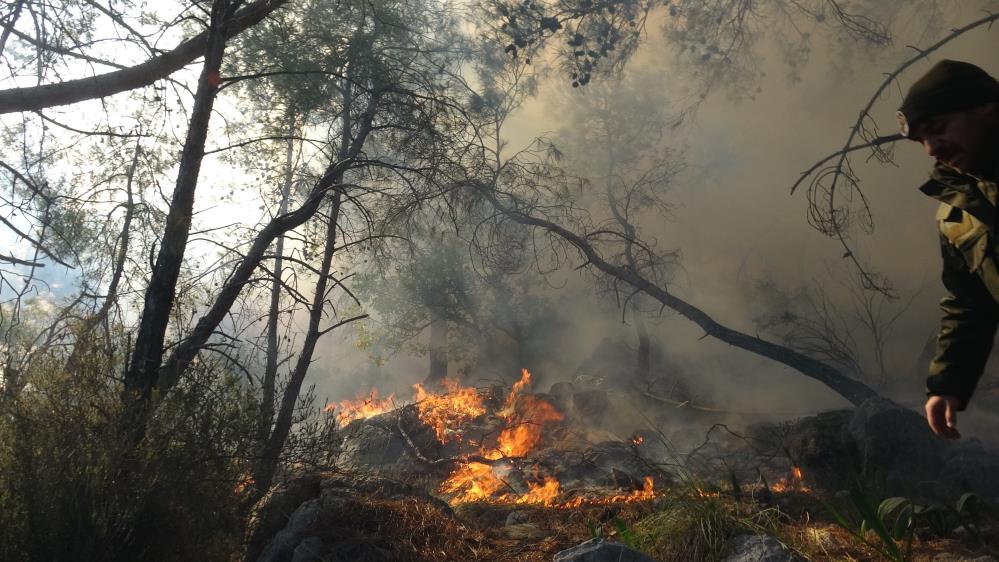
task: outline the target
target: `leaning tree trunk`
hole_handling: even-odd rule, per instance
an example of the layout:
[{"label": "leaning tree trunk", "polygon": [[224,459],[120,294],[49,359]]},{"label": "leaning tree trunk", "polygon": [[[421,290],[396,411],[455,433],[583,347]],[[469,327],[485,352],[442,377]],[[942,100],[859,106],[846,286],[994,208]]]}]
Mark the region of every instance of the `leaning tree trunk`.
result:
[{"label": "leaning tree trunk", "polygon": [[353,163],[361,151],[372,128],[372,123],[380,96],[376,93],[371,97],[344,158],[330,164],[323,175],[314,186],[304,202],[294,210],[274,218],[259,232],[249,248],[221,289],[215,301],[186,338],[179,342],[160,370],[158,386],[161,392],[167,392],[173,387],[225,317],[259,265],[265,259],[266,251],[278,236],[300,226],[316,214],[330,190],[339,188],[338,179]]},{"label": "leaning tree trunk", "polygon": [[[336,237],[345,189],[342,185],[345,168],[340,168],[331,178],[335,186],[335,193],[330,205],[322,262],[319,268],[314,297],[311,304],[308,327],[300,353],[283,394],[273,429],[260,451],[259,460],[253,471],[254,492],[250,499],[253,504],[268,491],[274,479],[280,460],[280,456],[292,428],[294,413],[305,377],[312,362],[316,345],[321,337],[340,326],[368,315],[363,315],[342,321],[324,329],[320,328],[327,300],[333,256],[337,248]],[[343,84],[343,102],[344,110],[341,126],[338,160],[345,163],[352,152],[356,155],[357,143],[351,141],[352,120],[349,113],[353,100],[353,91],[348,68],[348,77]],[[366,135],[372,123],[367,113],[361,124],[362,135]]]},{"label": "leaning tree trunk", "polygon": [[320,325],[325,307],[333,255],[336,249],[336,233],[342,198],[342,189],[337,189],[330,208],[330,214],[322,261],[311,307],[308,329],[304,339],[303,346],[284,391],[273,430],[264,447],[252,475],[255,489],[254,500],[263,496],[272,484],[280,459],[280,455],[291,429],[295,410],[304,380],[312,361],[316,345],[322,335],[329,332],[332,328],[321,329]]},{"label": "leaning tree trunk", "polygon": [[[162,52],[144,62],[100,75],[35,86],[0,90],[0,114],[41,110],[48,107],[70,104],[92,99],[102,98],[150,85],[187,66],[205,53],[204,46],[213,33],[209,30],[184,41],[170,51]],[[269,15],[286,4],[289,0],[256,0],[234,14],[226,28],[225,38],[230,38],[257,24]],[[8,30],[13,29],[9,19],[4,28]]]},{"label": "leaning tree trunk", "polygon": [[124,426],[132,442],[141,439],[144,434],[149,401],[157,381],[158,372],[164,352],[164,341],[175,297],[176,287],[188,240],[199,173],[204,156],[208,127],[219,84],[219,74],[227,39],[227,29],[234,5],[222,0],[216,0],[212,3],[210,24],[202,69],[199,78],[190,121],[180,162],[176,185],[173,194],[160,247],[146,292],[132,355],[124,379]]},{"label": "leaning tree trunk", "polygon": [[520,208],[520,200],[507,194],[508,203],[504,203],[490,186],[478,183],[468,184],[475,189],[499,211],[512,220],[521,224],[542,229],[574,246],[587,260],[586,264],[591,265],[606,274],[631,285],[637,290],[643,292],[701,327],[707,335],[734,346],[773,360],[796,370],[808,377],[819,381],[855,405],[878,395],[876,391],[859,381],[849,378],[830,366],[794,350],[732,329],[717,322],[702,310],[672,294],[628,268],[615,265],[605,260],[587,239],[553,222],[534,216]]}]

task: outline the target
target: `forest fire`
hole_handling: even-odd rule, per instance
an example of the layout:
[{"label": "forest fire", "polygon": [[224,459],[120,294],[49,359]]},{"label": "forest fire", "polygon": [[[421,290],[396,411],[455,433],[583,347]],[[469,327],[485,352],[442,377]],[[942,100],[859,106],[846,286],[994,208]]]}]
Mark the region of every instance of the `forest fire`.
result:
[{"label": "forest fire", "polygon": [[[552,475],[536,476],[535,481],[527,483],[527,491],[522,493],[515,490],[503,477],[510,468],[506,465],[494,466],[483,462],[472,461],[461,463],[440,486],[439,491],[452,497],[449,502],[453,505],[475,501],[484,501],[494,503],[528,504],[549,507],[571,508],[586,504],[600,504],[644,501],[656,497],[652,477],[645,477],[643,488],[629,493],[594,498],[578,497],[562,502],[558,501],[562,488],[561,483]],[[562,420],[564,416],[551,403],[525,392],[531,381],[531,374],[525,368],[520,380],[513,385],[501,409],[495,413],[496,417],[502,419],[505,426],[498,436],[495,447],[490,448],[483,446],[480,455],[487,460],[497,461],[503,459],[523,458],[535,451],[541,442],[544,428]],[[511,491],[502,494],[504,487]]]},{"label": "forest fire", "polygon": [[[448,497],[452,505],[473,502],[531,505],[562,508],[651,500],[656,497],[652,476],[645,476],[640,488],[624,492],[616,491],[595,492],[563,498],[566,492],[558,478],[527,458],[541,450],[546,436],[559,435],[548,430],[565,419],[565,415],[543,398],[528,392],[532,379],[530,371],[523,369],[519,380],[513,384],[499,408],[490,412],[484,397],[476,388],[463,386],[455,380],[446,379],[442,382],[443,392],[432,392],[419,383],[415,385],[415,409],[419,422],[432,429],[434,438],[441,444],[460,443],[465,452],[455,467],[439,486],[438,491]],[[396,408],[395,397],[380,398],[377,389],[372,389],[368,396],[327,405],[326,412],[336,411],[338,423],[342,428],[354,420],[367,418]],[[464,434],[472,428],[489,428],[476,430],[493,437],[466,440]],[[640,435],[628,440],[633,447],[641,444],[643,439]],[[516,469],[528,469],[531,474],[526,480]]]},{"label": "forest fire", "polygon": [[461,465],[441,486],[439,492],[453,496],[448,503],[452,505],[479,501],[497,504],[537,505],[562,509],[572,509],[587,505],[603,505],[649,501],[657,497],[652,476],[645,477],[642,489],[632,491],[626,494],[617,494],[599,497],[587,496],[579,496],[563,501],[558,501],[561,491],[561,484],[556,478],[546,475],[540,483],[528,483],[528,491],[522,494],[514,492],[506,493],[497,493],[505,487],[512,489],[494,470],[493,466],[478,462],[472,462]]},{"label": "forest fire", "polygon": [[420,384],[414,385],[420,421],[433,428],[438,441],[446,443],[452,440],[461,440],[461,434],[459,430],[464,424],[487,412],[477,389],[470,387],[462,387],[456,380],[446,379],[442,382],[446,393],[440,394],[429,392]]},{"label": "forest fire", "polygon": [[363,398],[341,400],[338,405],[330,403],[325,406],[323,412],[330,413],[337,411],[336,418],[339,427],[346,427],[351,421],[367,418],[395,409],[396,405],[394,393],[385,398],[379,398],[379,390],[373,387],[369,394]]},{"label": "forest fire", "polygon": [[544,424],[563,420],[563,416],[549,403],[530,395],[522,395],[512,406],[512,411],[505,418],[507,426],[498,437],[496,449],[482,452],[486,458],[494,460],[505,457],[523,457],[535,448],[540,441]]},{"label": "forest fire", "polygon": [[773,492],[779,493],[798,492],[811,492],[811,490],[804,482],[804,474],[800,467],[796,466],[792,466],[790,477],[785,477],[774,483],[771,488]]}]

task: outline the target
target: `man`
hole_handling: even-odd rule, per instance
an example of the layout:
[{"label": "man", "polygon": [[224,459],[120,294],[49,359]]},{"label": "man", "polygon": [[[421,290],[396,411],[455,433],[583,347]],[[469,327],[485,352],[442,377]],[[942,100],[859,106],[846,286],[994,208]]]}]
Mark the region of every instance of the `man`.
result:
[{"label": "man", "polygon": [[920,143],[936,163],[929,180],[920,190],[941,202],[937,215],[943,259],[943,281],[948,293],[940,302],[943,311],[936,352],[930,364],[925,409],[929,425],[935,434],[952,439],[959,438],[956,413],[966,408],[991,350],[999,319],[999,220],[997,213],[999,169],[999,82],[976,65],[945,59],[934,66],[910,88],[897,115],[902,135]]}]

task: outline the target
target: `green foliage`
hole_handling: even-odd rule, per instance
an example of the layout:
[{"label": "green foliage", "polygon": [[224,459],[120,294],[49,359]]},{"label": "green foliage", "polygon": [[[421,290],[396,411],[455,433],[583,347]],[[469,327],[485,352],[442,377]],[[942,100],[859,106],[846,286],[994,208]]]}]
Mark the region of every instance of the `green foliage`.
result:
[{"label": "green foliage", "polygon": [[913,521],[914,512],[911,502],[903,498],[890,498],[878,503],[873,495],[859,479],[856,484],[849,492],[850,505],[858,515],[858,522],[852,522],[839,510],[831,504],[826,503],[826,508],[833,515],[835,523],[859,541],[874,549],[885,558],[897,562],[904,562],[911,559],[914,532]]},{"label": "green foliage", "polygon": [[920,502],[904,497],[890,497],[878,502],[862,481],[858,480],[849,494],[852,509],[857,515],[857,520],[853,521],[833,505],[827,503],[826,507],[833,516],[836,524],[847,531],[856,539],[877,551],[885,558],[897,562],[904,562],[912,559],[912,544],[917,532],[924,531],[935,537],[947,538],[957,526],[963,526],[981,545],[986,546],[980,530],[981,505],[977,496],[972,493],[965,493],[953,504],[934,502]]},{"label": "green foliage", "polygon": [[219,560],[231,557],[238,549],[243,517],[238,488],[245,477],[248,440],[244,436],[252,435],[252,401],[235,377],[212,365],[199,365],[185,384],[162,402],[151,423],[146,440],[135,450],[125,446],[124,433],[118,422],[121,411],[120,388],[114,376],[121,365],[97,346],[78,354],[74,372],[65,372],[65,358],[54,352],[37,358],[23,375],[27,386],[17,395],[7,395],[0,407],[0,560]]},{"label": "green foliage", "polygon": [[617,531],[617,537],[619,542],[630,548],[635,548],[635,539],[633,534],[629,529],[623,520],[618,517],[614,517],[612,521]]},{"label": "green foliage", "polygon": [[890,526],[893,539],[898,540],[908,539],[916,530],[924,529],[935,537],[949,537],[955,528],[962,526],[970,532],[979,542],[984,544],[980,528],[980,520],[982,513],[981,501],[975,493],[965,493],[953,504],[934,502],[919,502],[903,497],[893,497],[883,500],[878,508],[878,516]]},{"label": "green foliage", "polygon": [[629,533],[631,546],[657,559],[673,561],[690,560],[719,561],[726,556],[729,543],[734,536],[741,533],[762,533],[775,534],[777,528],[774,510],[766,509],[760,510],[756,506],[740,503],[718,496],[705,497],[693,491],[687,494],[673,494],[664,499],[662,505],[656,512],[633,525]]}]

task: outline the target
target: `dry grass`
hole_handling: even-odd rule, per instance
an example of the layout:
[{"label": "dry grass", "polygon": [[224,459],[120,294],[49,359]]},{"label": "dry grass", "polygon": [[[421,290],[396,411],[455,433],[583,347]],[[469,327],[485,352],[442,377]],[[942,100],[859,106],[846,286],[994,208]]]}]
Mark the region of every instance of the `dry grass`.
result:
[{"label": "dry grass", "polygon": [[[453,516],[434,502],[413,498],[399,500],[359,499],[349,501],[334,517],[328,514],[317,525],[323,539],[338,546],[331,561],[381,562],[391,560],[402,562],[433,561],[548,562],[558,552],[592,538],[592,528],[601,528],[603,536],[618,540],[615,519],[624,523],[636,548],[661,561],[722,560],[727,542],[735,534],[755,531],[772,533],[807,559],[821,562],[878,560],[879,555],[821,516],[821,503],[805,494],[778,499],[777,504],[766,509],[747,501],[738,501],[725,497],[677,496],[648,503],[561,509],[481,503],[458,506]],[[973,558],[986,552],[966,542],[939,539],[915,540],[913,561],[929,560],[940,553],[963,554]],[[522,524],[512,529],[503,526],[507,516],[513,509],[524,513]],[[531,529],[532,533],[520,533],[521,528]]]},{"label": "dry grass", "polygon": [[[605,535],[613,539],[617,532],[609,522],[615,517],[631,525],[650,513],[651,505],[596,506],[573,509],[550,509],[534,506],[518,506],[482,503],[461,505],[453,517],[445,508],[427,500],[415,498],[397,499],[359,498],[347,501],[342,508],[325,511],[315,525],[314,534],[329,544],[336,544],[334,552],[324,554],[330,562],[350,561],[365,562],[460,562],[548,562],[558,552],[591,538],[591,525],[603,526]],[[503,525],[507,516],[513,509],[525,514],[525,524],[517,529],[531,528],[532,533],[516,535]]]}]

